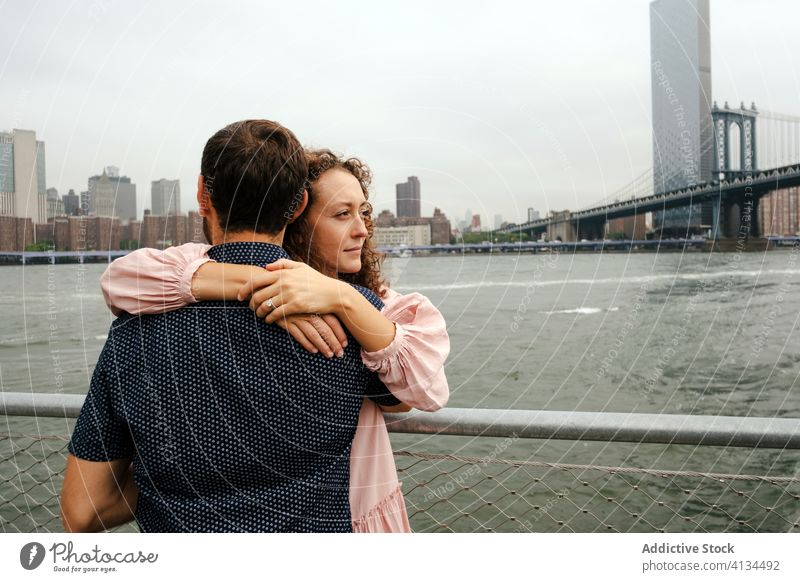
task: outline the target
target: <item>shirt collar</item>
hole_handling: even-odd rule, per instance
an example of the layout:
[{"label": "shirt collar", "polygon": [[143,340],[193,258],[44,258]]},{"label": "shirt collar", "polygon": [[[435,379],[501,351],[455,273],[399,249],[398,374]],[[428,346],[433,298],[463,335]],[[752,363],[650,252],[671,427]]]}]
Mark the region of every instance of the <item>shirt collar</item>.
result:
[{"label": "shirt collar", "polygon": [[208,254],[209,258],[220,263],[257,265],[262,267],[283,258],[289,258],[289,256],[282,247],[270,243],[252,242],[231,242],[214,246],[208,250]]}]

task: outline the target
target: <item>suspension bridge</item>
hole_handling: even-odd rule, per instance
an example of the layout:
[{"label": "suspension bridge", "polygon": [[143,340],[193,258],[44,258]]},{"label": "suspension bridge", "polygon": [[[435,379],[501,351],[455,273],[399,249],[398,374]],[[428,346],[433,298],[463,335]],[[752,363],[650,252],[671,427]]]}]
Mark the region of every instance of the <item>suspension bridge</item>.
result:
[{"label": "suspension bridge", "polygon": [[548,217],[516,225],[506,226],[496,232],[523,232],[534,238],[572,242],[579,240],[602,240],[609,231],[609,221],[625,218],[635,218],[643,223],[647,213],[653,213],[656,223],[675,209],[684,209],[684,229],[688,237],[692,224],[713,240],[742,237],[757,238],[768,233],[761,233],[759,209],[762,198],[800,185],[800,116],[755,109],[755,105],[731,109],[726,102],[723,108],[715,104],[712,110],[713,130],[699,146],[700,153],[712,156],[711,171],[705,181],[671,189],[663,186],[681,180],[684,169],[666,175],[650,167],[621,188],[578,210],[551,211]]}]

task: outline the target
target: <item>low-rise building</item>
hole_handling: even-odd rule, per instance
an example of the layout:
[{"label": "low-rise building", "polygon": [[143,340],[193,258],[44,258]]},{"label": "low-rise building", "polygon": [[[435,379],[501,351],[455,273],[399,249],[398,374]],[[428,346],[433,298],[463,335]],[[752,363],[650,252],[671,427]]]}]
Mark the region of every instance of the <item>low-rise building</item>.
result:
[{"label": "low-rise building", "polygon": [[426,246],[431,244],[431,226],[422,224],[424,225],[395,226],[383,227],[379,227],[375,229],[375,241],[378,246],[396,246],[400,245],[419,246]]},{"label": "low-rise building", "polygon": [[[451,236],[451,224],[449,220],[439,208],[435,208],[433,217],[396,217],[388,210],[383,211],[375,218],[376,236],[379,230],[387,228],[417,226],[429,226],[429,242],[425,244],[449,244]],[[399,234],[391,236],[401,236]]]}]

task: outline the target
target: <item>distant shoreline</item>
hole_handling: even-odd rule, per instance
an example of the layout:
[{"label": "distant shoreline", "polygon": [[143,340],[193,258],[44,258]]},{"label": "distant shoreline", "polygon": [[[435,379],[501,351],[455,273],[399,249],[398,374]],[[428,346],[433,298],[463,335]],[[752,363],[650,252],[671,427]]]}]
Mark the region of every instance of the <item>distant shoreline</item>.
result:
[{"label": "distant shoreline", "polygon": [[[456,257],[489,255],[494,256],[511,256],[562,253],[576,254],[609,253],[619,254],[676,253],[690,252],[696,254],[704,252],[722,254],[745,252],[790,251],[800,244],[800,237],[783,237],[779,239],[756,239],[745,242],[733,240],[720,241],[712,245],[706,240],[618,241],[591,241],[571,243],[513,243],[454,245],[439,247],[405,248],[401,250],[396,247],[382,251],[388,259],[431,257]],[[58,264],[108,264],[110,255],[112,260],[126,255],[132,251],[96,251],[74,252],[41,251],[25,252],[0,252],[0,266],[32,266]]]}]

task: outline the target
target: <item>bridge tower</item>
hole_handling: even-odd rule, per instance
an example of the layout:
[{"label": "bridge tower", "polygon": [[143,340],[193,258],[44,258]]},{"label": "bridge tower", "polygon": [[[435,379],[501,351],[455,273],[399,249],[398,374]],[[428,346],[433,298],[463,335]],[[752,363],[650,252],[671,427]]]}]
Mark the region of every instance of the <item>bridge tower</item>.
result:
[{"label": "bridge tower", "polygon": [[[754,102],[748,110],[742,102],[738,109],[731,109],[727,103],[720,109],[715,101],[712,108],[712,118],[714,127],[715,139],[714,179],[733,179],[737,173],[743,174],[757,171],[756,130],[756,119],[758,114]],[[731,130],[735,127],[737,139],[731,140]],[[730,173],[735,174],[729,178]],[[738,152],[738,156],[733,155]]]},{"label": "bridge tower", "polygon": [[[753,102],[748,110],[742,102],[738,109],[731,109],[726,101],[722,109],[714,102],[712,109],[715,148],[713,181],[729,181],[752,178],[757,169],[756,124],[758,112]],[[745,189],[744,193],[734,198],[728,198],[723,201],[719,193],[712,201],[712,239],[742,237],[758,237],[758,197]]]}]

